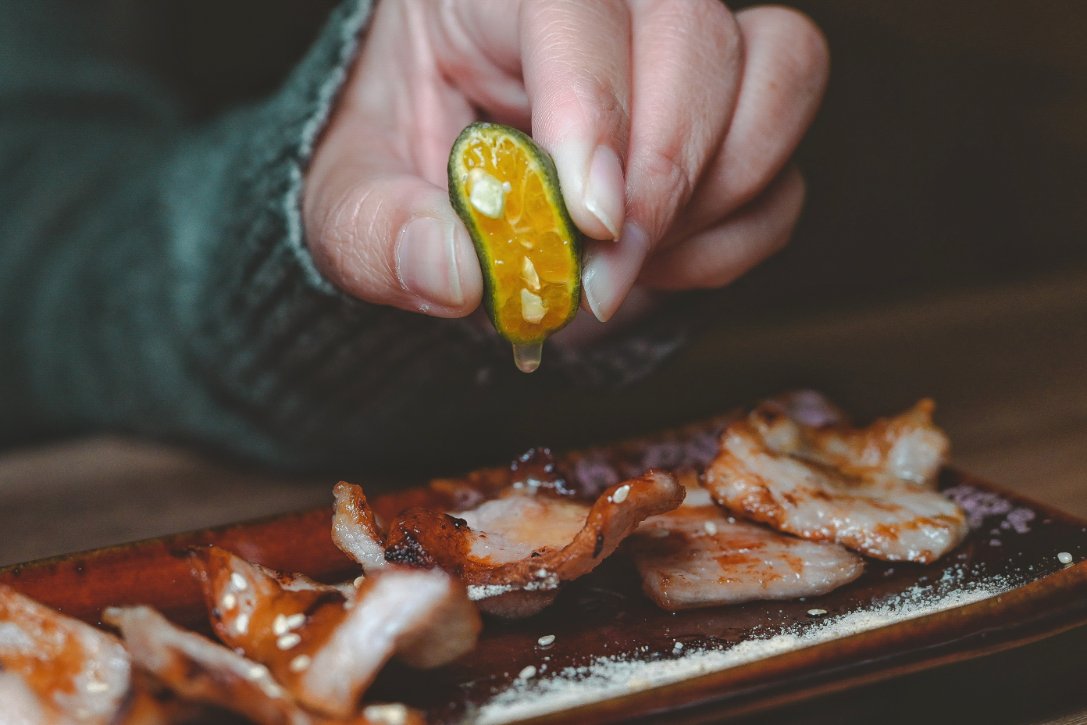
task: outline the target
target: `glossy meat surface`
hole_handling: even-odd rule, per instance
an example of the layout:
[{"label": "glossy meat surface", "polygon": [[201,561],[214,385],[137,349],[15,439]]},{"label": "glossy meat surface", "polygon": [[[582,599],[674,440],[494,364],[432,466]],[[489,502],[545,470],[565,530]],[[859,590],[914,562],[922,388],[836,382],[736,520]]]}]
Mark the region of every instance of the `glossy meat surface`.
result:
[{"label": "glossy meat surface", "polygon": [[762,406],[745,419],[729,424],[721,435],[719,453],[704,473],[704,483],[716,502],[733,513],[807,539],[836,542],[874,558],[930,563],[955,547],[967,533],[966,519],[960,508],[931,488],[946,454],[947,438],[931,422],[931,402],[923,401],[902,415],[859,430],[842,425],[814,426],[800,424],[774,403]]},{"label": "glossy meat surface", "polygon": [[271,572],[219,548],[211,547],[194,552],[214,630],[221,640],[267,668],[297,700],[312,709],[339,718],[354,713],[359,699],[387,661],[395,654],[413,666],[428,667],[444,664],[473,648],[481,626],[478,615],[460,583],[441,572],[387,567],[365,577],[356,589],[346,593],[339,587],[318,584],[300,576]]},{"label": "glossy meat surface", "polygon": [[[830,466],[851,476],[865,480],[886,478],[933,487],[940,469],[947,459],[949,444],[946,434],[932,422],[934,403],[925,398],[900,415],[877,420],[867,427],[857,428],[848,425],[839,410],[816,393],[795,393],[769,400],[755,409],[748,419],[775,451]],[[814,424],[806,422],[814,419],[822,422]]]},{"label": "glossy meat surface", "polygon": [[623,547],[633,559],[647,595],[662,608],[672,610],[717,606],[755,600],[790,599],[824,594],[855,579],[863,572],[863,560],[837,544],[807,541],[730,517],[710,501],[705,491],[693,490],[687,495],[690,502],[673,511],[647,519]]},{"label": "glossy meat surface", "polygon": [[[0,684],[13,706],[11,712],[39,713],[42,722],[87,723],[109,723],[116,715],[130,686],[131,661],[121,643],[113,636],[34,601],[7,587],[0,586],[0,674],[6,675]],[[0,721],[5,713],[0,709]]]},{"label": "glossy meat surface", "polygon": [[334,506],[332,536],[334,544],[368,571],[384,567],[386,563],[384,552],[384,535],[379,526],[374,513],[368,503],[361,486],[341,481],[333,489],[335,502]]},{"label": "glossy meat surface", "polygon": [[181,629],[149,607],[111,607],[102,614],[104,621],[119,629],[135,663],[180,697],[191,701],[217,706],[261,723],[307,725],[313,721],[275,680],[267,668],[223,646],[195,633]]},{"label": "glossy meat surface", "polygon": [[484,611],[508,617],[530,616],[549,604],[561,583],[581,577],[607,558],[644,518],[676,508],[683,499],[684,489],[671,474],[653,471],[605,490],[592,505],[550,492],[528,487],[506,489],[499,497],[486,501],[475,508],[452,515],[432,509],[416,508],[406,511],[391,524],[385,552],[388,560],[416,566],[436,566],[454,574],[468,585],[470,594]]}]

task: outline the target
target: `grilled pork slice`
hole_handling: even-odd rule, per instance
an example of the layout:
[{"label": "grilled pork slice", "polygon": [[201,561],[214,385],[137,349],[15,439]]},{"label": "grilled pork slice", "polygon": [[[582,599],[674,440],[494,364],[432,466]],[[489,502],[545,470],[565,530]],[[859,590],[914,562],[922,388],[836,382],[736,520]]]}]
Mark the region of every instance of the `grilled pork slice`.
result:
[{"label": "grilled pork slice", "polygon": [[674,610],[725,605],[755,600],[788,599],[824,594],[857,578],[863,571],[863,559],[835,544],[806,541],[730,517],[714,504],[705,490],[691,489],[683,505],[673,511],[647,519],[624,545],[624,549],[634,560],[647,595],[663,609]]},{"label": "grilled pork slice", "polygon": [[841,424],[821,426],[804,425],[789,416],[788,408],[772,403],[762,406],[745,419],[729,424],[721,435],[720,452],[704,473],[704,483],[716,502],[737,515],[763,522],[781,531],[812,540],[836,542],[874,558],[930,563],[955,547],[968,531],[962,509],[931,488],[947,450],[947,437],[931,423],[932,402],[924,401],[902,415],[857,430]]},{"label": "grilled pork slice", "polygon": [[0,693],[0,703],[11,704],[10,710],[0,711],[0,720],[10,716],[16,723],[26,716],[33,723],[110,723],[117,714],[130,687],[131,661],[123,646],[115,637],[36,602],[0,584]]},{"label": "grilled pork slice", "polygon": [[[419,725],[424,721],[421,715],[400,704],[368,706],[343,718],[330,718],[305,710],[273,676],[267,667],[204,637],[176,626],[149,606],[109,607],[103,614],[103,620],[120,630],[135,663],[163,686],[185,700],[213,706],[237,714],[262,725],[331,725],[335,723],[374,725],[391,722]],[[195,718],[183,722],[199,722]]]},{"label": "grilled pork slice", "polygon": [[473,649],[481,627],[478,612],[468,599],[463,586],[443,572],[387,567],[366,577],[348,597],[337,587],[318,584],[302,577],[269,572],[222,549],[211,547],[195,552],[214,631],[221,640],[267,668],[297,700],[313,710],[335,717],[346,717],[357,710],[357,702],[387,661],[394,655],[415,667],[432,667],[447,663]]},{"label": "grilled pork slice", "polygon": [[173,692],[184,699],[220,707],[260,723],[302,725],[312,722],[310,717],[275,680],[267,668],[195,633],[181,629],[148,606],[110,607],[103,614],[103,621],[119,629],[136,664]]},{"label": "grilled pork slice", "polygon": [[468,585],[469,593],[485,612],[507,617],[524,617],[537,613],[553,600],[561,583],[581,577],[599,565],[647,517],[673,509],[683,501],[684,488],[668,473],[653,471],[608,488],[591,505],[542,487],[512,486],[474,508],[450,514],[428,508],[414,508],[404,512],[391,524],[386,545],[386,560],[421,567],[436,566],[455,575]]},{"label": "grilled pork slice", "polygon": [[754,410],[748,419],[775,451],[830,466],[851,476],[867,480],[887,478],[934,488],[939,471],[946,461],[949,447],[948,436],[932,422],[934,403],[925,398],[900,415],[878,420],[863,429],[848,425],[840,411],[820,395],[813,393],[794,393],[769,400]]},{"label": "grilled pork slice", "polygon": [[333,518],[332,538],[335,545],[359,564],[368,572],[386,566],[384,547],[385,537],[368,502],[361,486],[339,481],[333,490],[335,500]]}]

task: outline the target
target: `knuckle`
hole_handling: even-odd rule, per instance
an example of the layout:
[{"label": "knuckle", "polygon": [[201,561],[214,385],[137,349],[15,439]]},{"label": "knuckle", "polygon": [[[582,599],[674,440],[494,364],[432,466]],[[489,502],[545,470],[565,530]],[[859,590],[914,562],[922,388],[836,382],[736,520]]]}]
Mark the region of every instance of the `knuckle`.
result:
[{"label": "knuckle", "polygon": [[738,61],[740,56],[740,30],[733,15],[721,0],[658,0],[653,7],[653,24],[659,33],[670,37],[674,41],[690,47],[692,40],[698,40],[723,55],[726,60]]},{"label": "knuckle", "polygon": [[317,224],[318,241],[316,250],[312,250],[319,269],[337,285],[350,291],[358,290],[360,283],[375,266],[388,266],[376,263],[369,251],[377,246],[373,242],[376,237],[380,236],[381,202],[372,185],[357,184],[345,187],[334,197]]},{"label": "knuckle", "polygon": [[581,112],[591,124],[597,127],[620,130],[624,135],[629,126],[629,113],[626,102],[620,98],[613,83],[595,74],[580,77],[580,80],[570,87]]},{"label": "knuckle", "polygon": [[643,180],[639,197],[642,210],[642,222],[659,237],[664,234],[675,212],[691,195],[696,181],[687,161],[682,142],[678,140],[671,144],[645,150],[640,158],[636,172],[636,177]]},{"label": "knuckle", "polygon": [[585,72],[585,66],[579,66],[576,72],[559,74],[546,93],[549,99],[549,115],[553,118],[573,118],[586,128],[600,131],[616,136],[620,148],[625,147],[630,125],[629,104],[611,80],[599,74]]}]

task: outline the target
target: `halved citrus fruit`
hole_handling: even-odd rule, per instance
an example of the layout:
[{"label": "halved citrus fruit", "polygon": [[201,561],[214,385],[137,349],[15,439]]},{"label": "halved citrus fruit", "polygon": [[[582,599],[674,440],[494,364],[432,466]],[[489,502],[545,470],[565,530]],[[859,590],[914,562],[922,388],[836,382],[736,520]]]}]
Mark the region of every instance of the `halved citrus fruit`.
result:
[{"label": "halved citrus fruit", "polygon": [[454,143],[449,160],[449,189],[452,205],[466,225],[477,250],[485,282],[484,303],[496,330],[513,344],[515,361],[521,370],[529,373],[538,367],[543,340],[573,319],[580,302],[580,235],[567,213],[552,159],[523,132],[499,124],[480,122],[466,127]]}]

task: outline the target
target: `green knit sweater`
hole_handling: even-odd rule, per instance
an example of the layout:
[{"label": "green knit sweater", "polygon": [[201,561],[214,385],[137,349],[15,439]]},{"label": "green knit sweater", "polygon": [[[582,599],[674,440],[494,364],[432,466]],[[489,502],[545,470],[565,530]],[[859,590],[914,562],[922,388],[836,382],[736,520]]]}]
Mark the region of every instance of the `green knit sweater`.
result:
[{"label": "green knit sweater", "polygon": [[575,380],[592,385],[635,378],[679,343],[668,320],[584,351],[549,352],[541,372],[530,380],[513,369],[506,346],[475,324],[427,317],[361,303],[336,292],[317,272],[305,248],[300,217],[300,192],[305,168],[372,8],[366,0],[343,3],[335,9],[310,51],[272,97],[197,125],[185,122],[184,110],[139,68],[91,53],[64,21],[72,6],[37,0],[3,5],[0,16],[0,445],[95,430],[127,431],[204,446],[285,468],[395,464],[405,456],[443,459],[464,438],[451,433],[500,425],[503,407]]}]

